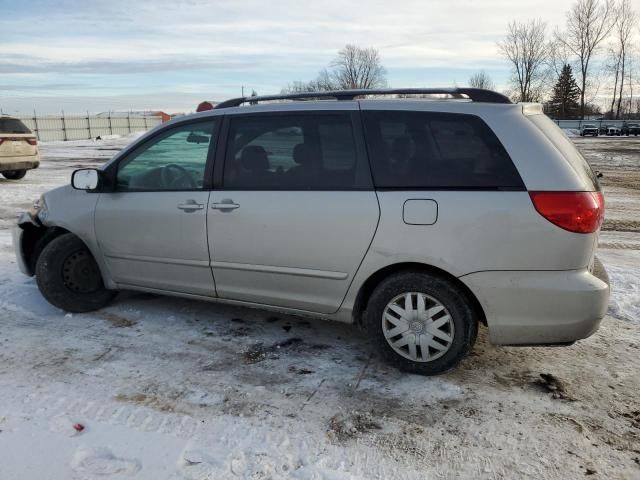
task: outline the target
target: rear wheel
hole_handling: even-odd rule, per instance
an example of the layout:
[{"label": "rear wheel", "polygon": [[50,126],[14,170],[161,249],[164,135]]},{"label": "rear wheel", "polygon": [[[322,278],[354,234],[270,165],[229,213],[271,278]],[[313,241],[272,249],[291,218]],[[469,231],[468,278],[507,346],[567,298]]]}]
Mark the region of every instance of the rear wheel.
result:
[{"label": "rear wheel", "polygon": [[443,278],[419,272],[407,272],[390,276],[375,289],[368,303],[366,314],[366,326],[385,359],[402,370],[425,375],[434,375],[442,373],[456,366],[472,348],[477,335],[477,323],[471,303],[465,292],[452,282]]},{"label": "rear wheel", "polygon": [[23,169],[19,170],[11,170],[2,172],[2,175],[6,178],[12,180],[18,180],[23,178],[26,174],[27,170]]},{"label": "rear wheel", "polygon": [[69,233],[57,237],[44,247],[36,263],[36,278],[39,289],[45,298],[53,305],[69,312],[80,313],[94,310],[104,307],[113,299],[117,292],[105,289],[100,271],[96,262],[88,248],[78,237]]}]

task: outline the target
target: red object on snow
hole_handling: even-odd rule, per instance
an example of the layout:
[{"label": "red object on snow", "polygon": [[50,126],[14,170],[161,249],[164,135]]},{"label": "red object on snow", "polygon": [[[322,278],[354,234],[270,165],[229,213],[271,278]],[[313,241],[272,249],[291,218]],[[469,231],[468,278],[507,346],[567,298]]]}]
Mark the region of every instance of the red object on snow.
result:
[{"label": "red object on snow", "polygon": [[79,423],[77,423],[73,425],[73,427],[77,432],[81,432],[83,431],[85,427],[81,424]]}]

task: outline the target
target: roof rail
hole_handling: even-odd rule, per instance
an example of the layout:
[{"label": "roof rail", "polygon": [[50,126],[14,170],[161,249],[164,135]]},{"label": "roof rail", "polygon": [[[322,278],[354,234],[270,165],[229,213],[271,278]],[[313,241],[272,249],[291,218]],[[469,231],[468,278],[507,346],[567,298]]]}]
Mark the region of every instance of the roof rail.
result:
[{"label": "roof rail", "polygon": [[489,90],[474,88],[400,88],[396,89],[359,89],[313,92],[308,92],[278,95],[243,97],[239,97],[224,101],[216,105],[215,109],[235,107],[239,106],[245,103],[256,103],[265,101],[284,100],[312,100],[321,99],[352,100],[359,96],[372,95],[394,95],[411,94],[415,95],[436,94],[446,94],[456,98],[467,98],[473,102],[494,103],[508,104],[512,103],[510,99],[502,94]]}]

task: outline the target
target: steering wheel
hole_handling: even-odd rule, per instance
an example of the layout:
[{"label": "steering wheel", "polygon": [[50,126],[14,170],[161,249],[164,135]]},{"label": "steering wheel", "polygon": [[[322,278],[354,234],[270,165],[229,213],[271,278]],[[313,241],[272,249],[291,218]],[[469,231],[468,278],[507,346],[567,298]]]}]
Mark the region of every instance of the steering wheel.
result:
[{"label": "steering wheel", "polygon": [[160,169],[160,178],[164,187],[169,188],[196,188],[197,186],[191,174],[183,167],[177,164],[168,164]]}]

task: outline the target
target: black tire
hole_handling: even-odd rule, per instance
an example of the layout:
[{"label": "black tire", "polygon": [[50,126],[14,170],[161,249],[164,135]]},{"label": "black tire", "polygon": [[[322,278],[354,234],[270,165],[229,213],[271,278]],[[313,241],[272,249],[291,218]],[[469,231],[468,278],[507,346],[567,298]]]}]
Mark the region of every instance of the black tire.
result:
[{"label": "black tire", "polygon": [[19,170],[11,170],[2,172],[2,175],[6,178],[12,180],[18,180],[24,178],[27,172],[27,170],[23,169]]},{"label": "black tire", "polygon": [[[400,369],[412,373],[424,375],[437,375],[453,368],[469,353],[475,342],[478,330],[478,322],[473,309],[471,300],[465,292],[451,281],[441,277],[415,271],[395,274],[389,277],[376,287],[369,299],[365,315],[365,327],[373,339],[382,356],[390,363]],[[383,327],[383,315],[388,304],[398,296],[410,292],[423,293],[436,300],[447,310],[453,322],[453,340],[448,350],[441,357],[428,361],[416,361],[403,357],[392,348],[385,337]]]},{"label": "black tire", "polygon": [[86,245],[75,235],[68,233],[57,237],[45,246],[37,260],[35,272],[37,284],[40,291],[48,302],[68,312],[79,313],[96,310],[105,306],[114,298],[117,293],[106,289],[98,266]]}]

